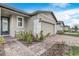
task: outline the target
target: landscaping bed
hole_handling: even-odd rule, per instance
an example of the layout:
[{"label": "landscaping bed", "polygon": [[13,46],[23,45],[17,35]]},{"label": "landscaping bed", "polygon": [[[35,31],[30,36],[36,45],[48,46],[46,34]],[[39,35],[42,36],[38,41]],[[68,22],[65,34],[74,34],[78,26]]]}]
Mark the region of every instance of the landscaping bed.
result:
[{"label": "landscaping bed", "polygon": [[41,55],[44,56],[68,56],[72,55],[72,51],[71,47],[65,44],[66,43],[60,43],[58,42],[56,43],[50,48],[45,52]]},{"label": "landscaping bed", "polygon": [[45,52],[42,54],[40,55],[43,56],[79,56],[79,46],[68,46],[68,45],[64,43],[60,43],[58,42],[56,43],[50,48]]},{"label": "landscaping bed", "polygon": [[4,56],[5,55],[4,46],[4,38],[0,36],[0,56]]},{"label": "landscaping bed", "polygon": [[30,31],[29,33],[27,32],[20,32],[17,34],[16,35],[16,39],[19,39],[17,40],[21,42],[26,46],[30,46],[30,45],[38,43],[42,41],[50,35],[50,33],[48,33],[45,35],[44,36],[43,31],[41,31],[40,34],[33,35]]}]

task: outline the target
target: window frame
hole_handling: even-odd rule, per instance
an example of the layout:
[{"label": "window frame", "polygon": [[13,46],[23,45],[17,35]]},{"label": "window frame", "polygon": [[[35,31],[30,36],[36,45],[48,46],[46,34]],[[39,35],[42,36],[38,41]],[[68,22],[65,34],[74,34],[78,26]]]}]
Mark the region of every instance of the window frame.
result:
[{"label": "window frame", "polygon": [[[19,28],[23,28],[24,26],[24,17],[20,16],[17,16],[17,27]],[[19,21],[19,18],[22,18],[22,26],[20,26],[18,25]]]}]

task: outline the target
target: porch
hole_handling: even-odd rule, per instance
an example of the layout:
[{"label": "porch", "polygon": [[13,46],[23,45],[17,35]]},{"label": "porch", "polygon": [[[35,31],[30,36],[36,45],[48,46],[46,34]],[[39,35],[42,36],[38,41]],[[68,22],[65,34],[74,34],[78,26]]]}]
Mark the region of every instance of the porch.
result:
[{"label": "porch", "polygon": [[0,35],[6,36],[10,36],[14,37],[15,36],[15,32],[22,31],[26,31],[26,27],[27,19],[29,16],[20,12],[13,9],[8,8],[4,7],[0,7]]}]

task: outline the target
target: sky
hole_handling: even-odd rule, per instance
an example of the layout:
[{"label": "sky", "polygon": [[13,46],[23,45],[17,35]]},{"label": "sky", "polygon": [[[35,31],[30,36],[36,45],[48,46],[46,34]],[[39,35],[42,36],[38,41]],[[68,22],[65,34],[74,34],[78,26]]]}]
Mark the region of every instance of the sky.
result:
[{"label": "sky", "polygon": [[66,24],[64,25],[68,25],[72,27],[77,24],[78,26],[79,22],[79,3],[8,3],[8,5],[16,8],[22,10],[26,12],[31,13],[37,10],[42,10],[49,11],[53,11],[57,19],[57,20],[62,21]]}]

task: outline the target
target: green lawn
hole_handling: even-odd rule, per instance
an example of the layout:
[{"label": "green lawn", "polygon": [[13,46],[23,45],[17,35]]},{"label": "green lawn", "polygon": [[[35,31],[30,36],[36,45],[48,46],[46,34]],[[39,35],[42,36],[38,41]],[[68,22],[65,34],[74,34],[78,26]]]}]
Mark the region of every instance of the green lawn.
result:
[{"label": "green lawn", "polygon": [[62,33],[61,34],[61,35],[65,35],[74,36],[79,37],[79,32],[64,32]]},{"label": "green lawn", "polygon": [[67,35],[79,37],[79,33],[67,33],[69,34],[64,33],[64,35]]},{"label": "green lawn", "polygon": [[75,46],[72,46],[72,55],[75,56],[79,56],[79,47]]}]

